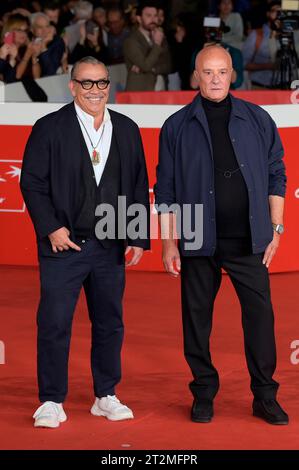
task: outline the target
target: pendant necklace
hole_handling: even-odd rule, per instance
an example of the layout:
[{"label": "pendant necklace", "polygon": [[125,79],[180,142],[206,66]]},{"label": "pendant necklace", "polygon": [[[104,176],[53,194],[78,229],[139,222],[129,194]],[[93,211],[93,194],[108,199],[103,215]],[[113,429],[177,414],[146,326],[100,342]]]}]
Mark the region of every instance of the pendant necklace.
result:
[{"label": "pendant necklace", "polygon": [[83,122],[80,118],[78,114],[77,115],[77,116],[83,127],[84,128],[89,140],[91,145],[93,149],[91,157],[92,164],[95,166],[99,164],[100,162],[100,154],[98,150],[96,150],[102,138],[105,126],[105,124],[103,124],[103,128],[99,139],[96,145],[94,146],[90,136]]}]

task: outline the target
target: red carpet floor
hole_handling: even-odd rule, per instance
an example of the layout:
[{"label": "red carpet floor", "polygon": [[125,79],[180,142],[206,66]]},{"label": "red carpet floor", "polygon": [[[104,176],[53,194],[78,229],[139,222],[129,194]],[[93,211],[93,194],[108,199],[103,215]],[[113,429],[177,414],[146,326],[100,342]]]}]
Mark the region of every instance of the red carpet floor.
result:
[{"label": "red carpet floor", "polygon": [[276,378],[281,384],[279,399],[290,415],[290,426],[274,427],[251,416],[251,395],[249,391],[249,379],[245,364],[239,306],[229,279],[225,276],[216,302],[212,348],[214,362],[220,373],[222,386],[215,402],[215,418],[211,424],[194,424],[189,419],[190,406],[192,399],[187,385],[191,377],[183,357],[180,309],[179,281],[159,273],[128,272],[125,300],[125,313],[126,333],[123,351],[123,380],[118,389],[118,394],[134,411],[136,419],[125,422],[115,423],[90,415],[89,408],[93,400],[89,363],[90,328],[87,315],[84,296],[80,299],[74,322],[70,362],[69,395],[65,405],[69,420],[57,430],[34,429],[31,416],[38,405],[35,372],[36,341],[35,314],[38,298],[38,272],[35,268],[1,267],[0,324],[0,340],[5,343],[5,364],[0,365],[0,449],[198,449],[299,449],[299,365],[292,365],[290,361],[290,343],[299,338],[298,306],[299,302],[299,273],[272,275],[271,279],[274,305],[276,313],[276,328],[278,352],[278,365]]}]

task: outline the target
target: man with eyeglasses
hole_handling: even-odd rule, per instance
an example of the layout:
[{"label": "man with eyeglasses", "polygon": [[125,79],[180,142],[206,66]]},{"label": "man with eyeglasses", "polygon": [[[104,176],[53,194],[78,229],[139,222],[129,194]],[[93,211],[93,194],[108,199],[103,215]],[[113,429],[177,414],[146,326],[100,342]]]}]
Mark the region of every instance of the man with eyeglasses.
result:
[{"label": "man with eyeglasses", "polygon": [[[68,359],[73,315],[80,291],[84,286],[92,328],[91,366],[93,378],[95,401],[91,409],[91,414],[115,421],[134,418],[132,410],[121,403],[115,394],[115,388],[121,377],[121,361],[120,356],[123,339],[122,300],[125,283],[125,266],[133,266],[139,262],[145,249],[149,249],[149,236],[133,238],[119,236],[117,221],[114,234],[105,236],[105,226],[99,236],[98,225],[103,219],[98,217],[98,208],[108,204],[114,210],[115,216],[114,220],[118,221],[118,200],[120,195],[126,198],[126,207],[138,203],[144,206],[149,215],[148,179],[142,143],[138,127],[130,118],[106,108],[109,93],[110,83],[106,66],[92,57],[85,57],[74,65],[69,86],[75,101],[37,121],[32,130],[24,154],[21,183],[22,192],[37,235],[41,285],[41,296],[38,312],[38,377],[40,406],[34,414],[36,427],[56,427],[67,419],[63,407],[67,392]],[[130,261],[125,262],[125,256],[131,249],[132,255]],[[127,226],[130,219],[126,218],[123,225]]]}]

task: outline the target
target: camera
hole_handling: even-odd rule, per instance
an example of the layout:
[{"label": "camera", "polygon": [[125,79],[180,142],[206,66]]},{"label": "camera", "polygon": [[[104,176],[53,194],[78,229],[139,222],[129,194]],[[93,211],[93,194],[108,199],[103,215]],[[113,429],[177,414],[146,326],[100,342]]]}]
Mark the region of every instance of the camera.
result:
[{"label": "camera", "polygon": [[228,32],[230,31],[230,27],[226,26],[224,22],[222,21],[220,17],[205,17],[203,22],[204,30],[205,43],[215,43],[222,44],[223,34]]},{"label": "camera", "polygon": [[281,10],[277,10],[277,16],[276,20],[272,22],[271,27],[274,31],[287,36],[292,33],[296,30],[299,30],[299,1],[295,0],[282,0]]},{"label": "camera", "polygon": [[272,22],[271,27],[274,32],[275,30],[280,46],[280,50],[278,50],[276,57],[276,69],[273,75],[273,88],[288,89],[293,81],[298,79],[298,67],[299,63],[295,47],[294,35],[294,31],[299,30],[299,0],[282,0],[281,10],[277,10],[277,18]]}]

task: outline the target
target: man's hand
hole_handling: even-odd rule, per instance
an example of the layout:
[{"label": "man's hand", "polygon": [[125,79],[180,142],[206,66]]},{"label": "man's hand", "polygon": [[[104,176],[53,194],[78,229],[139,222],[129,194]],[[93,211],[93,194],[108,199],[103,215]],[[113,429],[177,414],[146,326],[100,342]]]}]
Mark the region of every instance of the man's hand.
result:
[{"label": "man's hand", "polygon": [[263,260],[263,264],[265,264],[267,268],[268,268],[278,248],[280,240],[280,235],[276,232],[274,230],[274,233],[273,238],[271,242],[267,247],[264,254]]},{"label": "man's hand", "polygon": [[68,229],[66,227],[62,227],[48,235],[49,239],[51,243],[53,252],[56,253],[59,251],[69,250],[71,248],[77,251],[81,251],[81,248],[73,242],[71,241],[69,237],[70,233]]},{"label": "man's hand", "polygon": [[152,39],[153,41],[156,45],[161,46],[162,43],[164,38],[164,33],[162,29],[161,28],[157,28],[152,31]]},{"label": "man's hand", "polygon": [[132,248],[133,252],[133,255],[130,261],[126,261],[125,265],[126,267],[133,266],[138,264],[143,254],[143,248],[131,246],[129,246],[126,248],[125,255],[127,255],[131,250]]},{"label": "man's hand", "polygon": [[163,240],[162,245],[163,245],[162,252],[162,258],[164,266],[166,271],[174,277],[178,277],[179,273],[180,275],[181,264],[179,251],[175,242],[176,241],[170,240]]},{"label": "man's hand", "polygon": [[136,74],[140,73],[140,69],[137,65],[133,65],[131,68],[131,72],[138,73]]}]

